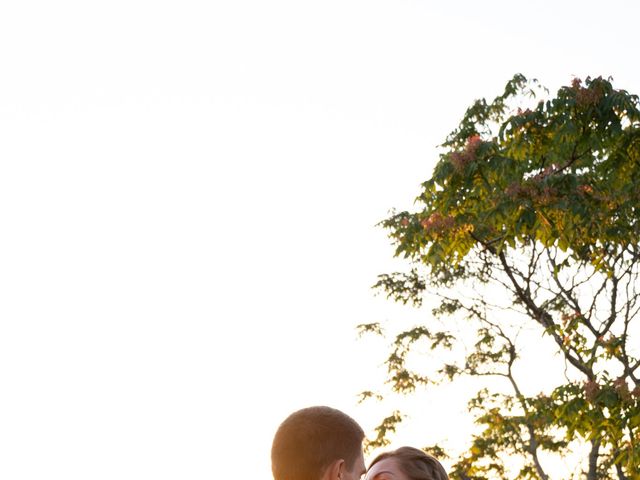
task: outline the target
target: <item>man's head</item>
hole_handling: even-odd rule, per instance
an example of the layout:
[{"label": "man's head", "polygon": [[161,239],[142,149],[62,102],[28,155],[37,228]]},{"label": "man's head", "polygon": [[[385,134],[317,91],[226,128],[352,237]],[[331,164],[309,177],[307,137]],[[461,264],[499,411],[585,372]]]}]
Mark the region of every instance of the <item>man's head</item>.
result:
[{"label": "man's head", "polygon": [[317,406],[303,409],[295,412],[282,422],[274,437],[271,453],[273,475],[275,480],[358,480],[365,470],[362,448],[364,433],[361,427],[352,418],[340,411],[326,406]]}]

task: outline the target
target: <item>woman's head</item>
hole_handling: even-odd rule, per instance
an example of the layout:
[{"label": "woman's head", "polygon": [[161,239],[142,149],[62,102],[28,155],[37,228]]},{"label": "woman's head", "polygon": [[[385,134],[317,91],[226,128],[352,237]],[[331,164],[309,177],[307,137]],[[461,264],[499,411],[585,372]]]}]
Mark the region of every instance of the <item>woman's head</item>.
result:
[{"label": "woman's head", "polygon": [[371,463],[367,472],[366,480],[448,480],[448,475],[440,463],[433,457],[418,449],[410,447],[401,447],[396,450],[383,453],[376,457]]}]

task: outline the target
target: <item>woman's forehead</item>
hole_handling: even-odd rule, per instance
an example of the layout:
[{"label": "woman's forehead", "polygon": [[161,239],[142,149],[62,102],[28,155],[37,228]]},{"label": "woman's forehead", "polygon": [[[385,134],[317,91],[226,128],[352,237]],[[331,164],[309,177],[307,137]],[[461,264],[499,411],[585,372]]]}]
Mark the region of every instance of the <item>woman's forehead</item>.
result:
[{"label": "woman's forehead", "polygon": [[378,461],[372,466],[370,468],[367,474],[367,480],[371,480],[375,477],[386,473],[392,476],[397,476],[399,470],[396,459],[391,457],[389,457]]}]

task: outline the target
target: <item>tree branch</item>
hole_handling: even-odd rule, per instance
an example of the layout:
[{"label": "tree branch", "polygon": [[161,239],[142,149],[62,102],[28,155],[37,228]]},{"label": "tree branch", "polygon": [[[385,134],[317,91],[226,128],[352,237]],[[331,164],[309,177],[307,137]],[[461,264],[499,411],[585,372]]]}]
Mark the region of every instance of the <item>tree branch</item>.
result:
[{"label": "tree branch", "polygon": [[533,300],[525,292],[514,277],[510,267],[503,252],[499,252],[498,256],[507,275],[511,281],[516,291],[518,297],[525,305],[531,314],[531,316],[535,319],[550,333],[569,362],[580,371],[586,375],[589,380],[595,380],[594,372],[587,366],[583,360],[572,355],[570,351],[565,346],[562,339],[555,330],[555,324],[550,314],[537,306]]},{"label": "tree branch", "polygon": [[592,447],[589,454],[589,467],[587,475],[587,480],[597,480],[597,474],[598,460],[600,445],[601,444],[600,439],[595,439],[591,441]]}]

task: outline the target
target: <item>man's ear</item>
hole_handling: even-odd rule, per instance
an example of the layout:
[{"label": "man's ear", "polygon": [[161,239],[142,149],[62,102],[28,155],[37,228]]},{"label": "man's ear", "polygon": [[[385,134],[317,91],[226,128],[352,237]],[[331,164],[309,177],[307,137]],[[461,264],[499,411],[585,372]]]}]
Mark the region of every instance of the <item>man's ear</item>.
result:
[{"label": "man's ear", "polygon": [[338,459],[330,464],[326,471],[324,477],[323,475],[323,480],[343,480],[345,468],[345,459]]}]

